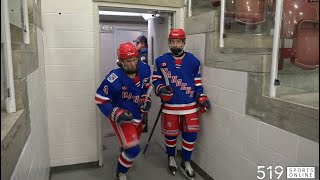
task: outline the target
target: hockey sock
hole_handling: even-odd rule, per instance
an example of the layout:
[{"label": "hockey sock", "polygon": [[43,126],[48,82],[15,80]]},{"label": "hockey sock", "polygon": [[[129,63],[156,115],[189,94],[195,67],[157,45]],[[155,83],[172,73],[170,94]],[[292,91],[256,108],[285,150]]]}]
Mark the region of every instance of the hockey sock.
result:
[{"label": "hockey sock", "polygon": [[117,167],[119,172],[124,173],[125,173],[129,170],[132,165],[134,160],[138,155],[140,151],[140,145],[136,145],[136,146],[130,148],[123,151],[120,156],[119,159],[118,163],[118,167]]},{"label": "hockey sock", "polygon": [[165,140],[166,150],[169,158],[169,156],[175,156],[175,151],[177,139],[177,136],[165,136]]},{"label": "hockey sock", "polygon": [[194,144],[197,137],[197,132],[182,132],[182,157],[183,161],[190,161],[192,152],[194,148]]}]

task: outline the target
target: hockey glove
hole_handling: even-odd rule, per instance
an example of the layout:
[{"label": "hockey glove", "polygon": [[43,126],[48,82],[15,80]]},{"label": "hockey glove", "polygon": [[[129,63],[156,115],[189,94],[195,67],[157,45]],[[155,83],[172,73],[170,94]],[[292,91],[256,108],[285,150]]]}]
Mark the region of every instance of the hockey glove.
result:
[{"label": "hockey glove", "polygon": [[121,109],[117,107],[115,108],[114,108],[111,114],[111,120],[113,120],[115,122],[120,123],[125,122],[129,122],[133,121],[133,117],[132,114],[128,111],[124,109]]},{"label": "hockey glove", "polygon": [[146,98],[145,95],[143,98],[142,96],[139,103],[140,111],[143,112],[148,112],[150,110],[151,106],[151,99],[150,97]]},{"label": "hockey glove", "polygon": [[203,113],[207,111],[207,110],[211,108],[211,107],[208,97],[203,94],[202,94],[197,98],[197,102],[200,108],[200,112]]},{"label": "hockey glove", "polygon": [[162,101],[163,102],[167,102],[171,100],[173,96],[173,91],[171,87],[169,86],[165,86],[161,87],[158,91],[158,95],[159,94]]}]

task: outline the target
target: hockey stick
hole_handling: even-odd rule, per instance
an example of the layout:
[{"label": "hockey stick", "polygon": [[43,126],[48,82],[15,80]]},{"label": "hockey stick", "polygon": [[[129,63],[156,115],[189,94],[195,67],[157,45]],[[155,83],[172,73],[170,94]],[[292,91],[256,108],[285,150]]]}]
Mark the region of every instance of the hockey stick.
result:
[{"label": "hockey stick", "polygon": [[144,120],[144,125],[145,125],[142,130],[143,133],[148,132],[148,114],[146,111],[144,114],[143,112]]},{"label": "hockey stick", "polygon": [[168,77],[164,69],[162,68],[160,68],[161,71],[164,77],[165,82],[166,86],[169,86],[170,85]]},{"label": "hockey stick", "polygon": [[[148,139],[147,143],[143,151],[144,156],[145,154],[147,149],[150,141],[152,137],[154,131],[158,121],[160,117],[160,115],[161,113],[165,102],[162,102],[161,106],[159,111],[155,122],[151,132]],[[162,67],[161,69],[160,69],[164,77],[165,82],[166,86],[169,86],[169,81],[166,73]]]},{"label": "hockey stick", "polygon": [[[144,112],[143,114],[144,118],[145,126],[142,130],[142,132],[148,132],[148,112]],[[146,94],[146,98],[150,97],[153,89],[153,88],[152,84],[148,89]],[[146,106],[147,99],[144,103],[144,106]]]},{"label": "hockey stick", "polygon": [[143,151],[144,156],[146,152],[146,151],[148,148],[149,143],[151,139],[155,129],[158,121],[160,118],[161,113],[163,108],[164,103],[162,103],[162,104],[159,111],[155,122],[153,126],[152,130],[150,134],[146,145]]}]

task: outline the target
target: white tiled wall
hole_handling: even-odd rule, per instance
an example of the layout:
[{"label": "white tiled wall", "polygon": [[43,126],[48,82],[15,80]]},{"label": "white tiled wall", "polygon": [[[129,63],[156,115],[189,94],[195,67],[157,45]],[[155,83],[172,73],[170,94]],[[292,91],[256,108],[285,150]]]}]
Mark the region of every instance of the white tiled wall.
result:
[{"label": "white tiled wall", "polygon": [[37,30],[38,54],[39,56],[39,68],[27,76],[27,85],[29,104],[30,111],[31,131],[30,135],[27,140],[26,144],[21,154],[18,162],[12,175],[11,180],[49,180],[49,167],[50,169],[49,155],[47,115],[46,99],[45,78],[44,62],[43,45],[42,31],[38,27]]},{"label": "white tiled wall", "polygon": [[[201,128],[194,153],[192,159],[215,180],[257,180],[257,165],[272,166],[319,166],[319,144],[291,133],[261,122],[249,116],[245,115],[245,102],[247,94],[247,73],[213,68],[203,67],[202,71],[204,88],[211,101],[212,105],[211,111],[206,114],[202,115]],[[193,53],[199,58],[204,57],[205,41],[205,34],[196,34],[187,36],[187,41],[186,50]],[[285,179],[285,175],[282,175],[281,179]],[[203,59],[199,59],[203,64]]]},{"label": "white tiled wall", "polygon": [[48,126],[49,140],[50,162],[50,166],[58,166],[88,162],[97,161],[97,149],[96,120],[94,96],[95,96],[94,47],[93,11],[92,0],[72,0],[64,1],[60,0],[56,1],[46,0],[42,0],[42,7],[43,29],[46,35],[45,42],[45,63],[48,105]]}]

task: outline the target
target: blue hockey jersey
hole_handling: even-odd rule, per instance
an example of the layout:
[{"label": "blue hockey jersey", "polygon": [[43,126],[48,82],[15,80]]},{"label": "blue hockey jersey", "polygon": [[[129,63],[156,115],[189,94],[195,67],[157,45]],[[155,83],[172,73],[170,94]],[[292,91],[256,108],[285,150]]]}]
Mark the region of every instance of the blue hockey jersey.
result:
[{"label": "blue hockey jersey", "polygon": [[169,114],[173,114],[182,115],[193,113],[198,111],[198,106],[196,102],[196,97],[203,93],[203,87],[201,81],[200,62],[192,53],[185,52],[185,56],[181,59],[176,60],[172,57],[171,53],[166,53],[156,59],[152,78],[155,89],[156,95],[160,87],[166,85],[161,69],[162,68],[166,74],[169,84],[173,90],[173,96],[171,100],[165,103],[162,112]]},{"label": "blue hockey jersey", "polygon": [[126,74],[122,68],[120,68],[113,70],[108,74],[99,87],[96,92],[95,100],[97,105],[104,115],[108,117],[112,120],[111,116],[112,112],[115,108],[120,108],[125,109],[132,113],[135,123],[140,123],[142,116],[138,105],[140,98],[146,95],[147,89],[151,86],[150,81],[150,74],[151,76],[150,66],[140,61],[138,63],[138,72],[136,78],[131,78]]}]

